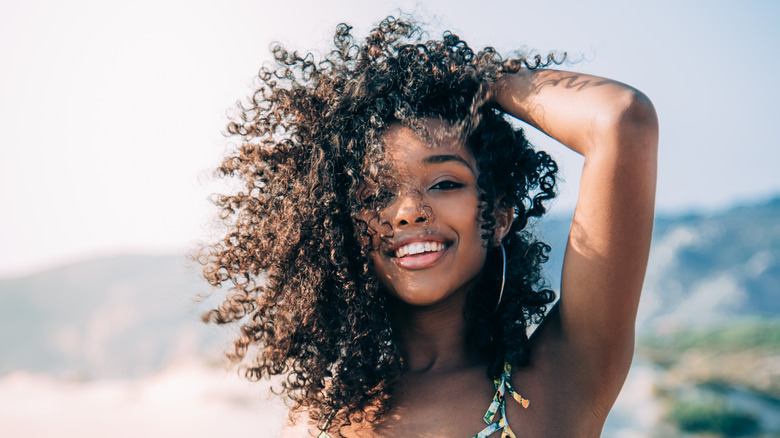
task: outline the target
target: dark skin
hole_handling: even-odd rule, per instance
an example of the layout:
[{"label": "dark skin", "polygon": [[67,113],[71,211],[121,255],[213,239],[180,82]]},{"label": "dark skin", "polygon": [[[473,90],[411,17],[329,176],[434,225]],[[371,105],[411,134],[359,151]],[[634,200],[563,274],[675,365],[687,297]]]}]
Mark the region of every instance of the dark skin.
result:
[{"label": "dark skin", "polygon": [[[631,87],[612,80],[581,74],[540,69],[505,76],[489,88],[491,101],[504,112],[529,123],[585,157],[580,191],[564,260],[560,301],[532,336],[532,359],[526,368],[513,370],[512,383],[517,391],[532,402],[526,410],[509,398],[506,405],[508,421],[517,437],[597,437],[627,375],[633,353],[636,312],[647,261],[652,229],[657,160],[658,124],[654,108],[647,97]],[[463,313],[468,290],[479,286],[487,249],[498,242],[482,242],[482,252],[475,247],[476,187],[470,185],[477,168],[467,169],[473,158],[466,147],[446,138],[437,148],[427,148],[408,128],[391,128],[385,138],[385,147],[407,188],[398,190],[380,220],[389,223],[395,236],[411,235],[444,247],[431,247],[431,252],[398,257],[398,242],[375,242],[375,260],[379,277],[394,298],[391,311],[407,368],[392,408],[377,425],[364,422],[340,431],[346,437],[471,437],[485,427],[482,417],[494,394],[493,384],[485,377],[486,362],[466,343]],[[304,420],[284,427],[283,437],[317,436],[317,427]],[[503,238],[511,224],[510,211],[496,210],[496,237]],[[440,163],[434,168],[424,165],[427,154],[459,155],[467,165],[455,160]],[[436,186],[442,179],[456,183]]]}]

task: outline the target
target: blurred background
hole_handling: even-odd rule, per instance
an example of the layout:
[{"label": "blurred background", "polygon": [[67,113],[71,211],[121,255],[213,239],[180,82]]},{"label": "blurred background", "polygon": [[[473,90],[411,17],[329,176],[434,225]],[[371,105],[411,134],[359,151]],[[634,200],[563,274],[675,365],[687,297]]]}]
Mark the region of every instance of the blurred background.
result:
[{"label": "blurred background", "polygon": [[[767,1],[602,1],[591,4],[574,1],[393,1],[141,0],[133,2],[32,0],[24,2],[0,1],[0,437],[199,436],[234,433],[275,438],[287,408],[267,390],[272,383],[251,384],[227,369],[221,355],[234,330],[201,325],[199,315],[219,298],[196,299],[210,292],[187,256],[218,233],[209,195],[224,188],[210,174],[231,142],[221,134],[236,101],[252,93],[256,70],[270,59],[268,48],[274,40],[299,51],[326,52],[337,23],[350,22],[360,36],[386,15],[406,11],[418,17],[435,38],[448,28],[477,48],[490,44],[502,51],[567,51],[574,63],[563,67],[614,78],[638,87],[653,99],[661,121],[661,144],[656,228],[639,319],[637,356],[628,381],[605,427],[604,437],[780,436],[780,150],[776,136],[780,2]],[[560,197],[538,230],[554,248],[547,274],[556,286],[569,221],[576,197],[581,159],[542,134],[528,130],[536,144],[552,153],[564,169]]]}]

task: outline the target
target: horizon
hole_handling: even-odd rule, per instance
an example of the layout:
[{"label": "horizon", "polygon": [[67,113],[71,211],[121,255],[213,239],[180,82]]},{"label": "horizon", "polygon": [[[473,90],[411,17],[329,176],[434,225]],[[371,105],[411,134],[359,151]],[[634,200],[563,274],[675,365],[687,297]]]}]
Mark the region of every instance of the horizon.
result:
[{"label": "horizon", "polygon": [[[0,269],[0,282],[8,280],[18,280],[76,266],[121,258],[178,258],[186,263],[185,268],[192,271],[200,269],[198,262],[191,258],[201,246],[194,243],[186,249],[177,248],[147,250],[132,248],[124,250],[119,249],[73,254],[25,269],[9,272]],[[724,207],[701,209],[691,209],[667,212],[656,212],[655,221],[663,221],[704,217],[713,217],[723,214],[744,209],[757,208],[773,205],[780,202],[780,191],[766,198],[746,200]],[[540,221],[569,221],[574,213],[573,209],[563,211],[557,210],[541,217]],[[657,231],[657,226],[653,231]]]}]

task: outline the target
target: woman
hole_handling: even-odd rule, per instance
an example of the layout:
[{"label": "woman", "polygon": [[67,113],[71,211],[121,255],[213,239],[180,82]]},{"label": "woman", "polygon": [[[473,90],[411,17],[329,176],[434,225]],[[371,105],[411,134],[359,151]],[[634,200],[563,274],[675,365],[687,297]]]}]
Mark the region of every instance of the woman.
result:
[{"label": "woman", "polygon": [[[250,357],[245,374],[253,380],[284,373],[283,389],[294,403],[282,436],[385,436],[468,437],[472,436],[597,437],[626,377],[632,359],[636,310],[646,265],[652,227],[658,133],[654,107],[642,93],[622,83],[587,75],[543,69],[557,59],[504,60],[491,48],[476,53],[455,36],[446,32],[442,41],[420,42],[416,24],[390,17],[373,30],[363,44],[355,44],[346,24],[337,28],[334,51],[320,62],[275,48],[275,65],[260,70],[261,86],[227,131],[241,139],[241,147],[226,158],[219,171],[242,182],[244,190],[217,199],[229,227],[227,237],[204,252],[207,279],[215,286],[231,286],[221,306],[204,316],[211,322],[240,324],[242,334],[235,342],[234,361]],[[585,156],[581,187],[565,256],[559,302],[548,311],[554,297],[539,274],[549,248],[527,230],[528,222],[542,215],[554,192],[556,165],[546,153],[534,151],[521,132],[506,121],[508,115],[527,122]],[[529,340],[525,330],[542,321]]]}]

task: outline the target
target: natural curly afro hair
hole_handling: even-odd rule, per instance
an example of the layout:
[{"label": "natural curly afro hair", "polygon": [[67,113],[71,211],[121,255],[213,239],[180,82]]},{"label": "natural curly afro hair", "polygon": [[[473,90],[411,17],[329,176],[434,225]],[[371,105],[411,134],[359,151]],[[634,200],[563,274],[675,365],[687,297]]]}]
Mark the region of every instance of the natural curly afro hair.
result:
[{"label": "natural curly afro hair", "polygon": [[[450,135],[457,135],[476,157],[481,206],[478,213],[486,243],[495,248],[493,211],[499,206],[514,208],[513,226],[503,241],[507,256],[506,288],[497,310],[498,287],[483,285],[468,298],[469,339],[488,359],[487,375],[498,376],[505,361],[521,366],[528,360],[526,327],[541,320],[554,296],[541,277],[541,264],[546,261],[549,247],[535,239],[526,228],[529,220],[545,213],[544,202],[555,196],[556,164],[547,153],[534,151],[520,129],[513,127],[489,101],[486,86],[505,74],[558,62],[553,56],[505,59],[490,47],[476,53],[454,34],[445,31],[442,40],[423,41],[423,33],[413,20],[387,17],[359,44],[346,23],[336,27],[334,49],[321,59],[273,46],[274,63],[260,69],[258,88],[248,101],[239,104],[239,115],[226,128],[240,145],[222,161],[217,174],[241,182],[236,192],[215,197],[227,230],[222,240],[200,251],[206,279],[216,288],[225,287],[226,295],[219,307],[205,314],[203,319],[217,324],[236,323],[241,329],[230,356],[236,362],[244,360],[245,376],[254,379],[283,374],[282,390],[294,401],[293,413],[305,410],[314,422],[342,425],[361,420],[376,421],[391,405],[395,384],[405,368],[386,307],[388,298],[373,271],[369,254],[372,231],[362,219],[368,209],[378,213],[383,206],[381,193],[393,178],[383,155],[382,135],[391,124],[403,124],[430,140],[422,119],[433,118],[447,122]],[[490,250],[486,266],[502,264],[500,251]],[[366,196],[367,181],[371,181],[378,196]],[[502,274],[486,273],[491,282]]]}]

